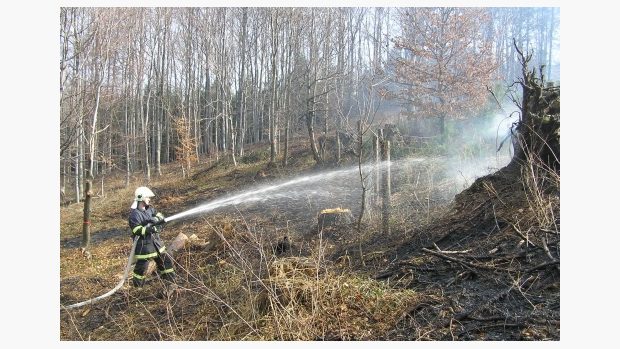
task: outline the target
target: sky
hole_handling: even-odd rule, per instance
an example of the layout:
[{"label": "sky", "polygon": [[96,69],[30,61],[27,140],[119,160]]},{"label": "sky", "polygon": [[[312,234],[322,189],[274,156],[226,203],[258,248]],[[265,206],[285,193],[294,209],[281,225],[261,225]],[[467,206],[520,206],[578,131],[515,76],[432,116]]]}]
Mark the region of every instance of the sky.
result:
[{"label": "sky", "polygon": [[[3,50],[0,58],[3,69],[1,148],[4,152],[2,175],[8,195],[2,201],[4,243],[2,295],[3,307],[3,341],[9,345],[40,344],[47,348],[96,346],[109,347],[111,343],[68,343],[59,341],[59,221],[58,190],[59,186],[58,63],[58,13],[61,6],[255,6],[304,6],[305,1],[133,1],[56,1],[46,2],[20,1],[5,5],[0,16]],[[557,1],[490,1],[365,1],[311,2],[316,6],[560,6],[561,12],[563,119],[562,212],[564,256],[562,261],[561,286],[562,331],[560,341],[548,343],[501,343],[481,342],[457,343],[455,347],[510,347],[531,346],[558,347],[592,345],[603,347],[615,339],[616,326],[611,317],[618,313],[617,290],[612,283],[618,272],[610,267],[620,265],[616,259],[619,233],[614,220],[620,207],[615,201],[618,195],[616,155],[617,111],[610,104],[616,101],[617,90],[612,86],[618,79],[615,50],[616,37],[611,36],[612,23],[617,22],[616,13],[598,0],[564,5]],[[283,346],[287,343],[234,343],[238,346]],[[455,343],[416,343],[415,345],[452,348]],[[183,343],[183,346],[204,347],[205,343]],[[393,347],[411,347],[406,343],[389,343]],[[294,345],[316,347],[319,343],[296,343]],[[129,347],[132,343],[113,343]],[[173,343],[157,343],[171,347]]]}]

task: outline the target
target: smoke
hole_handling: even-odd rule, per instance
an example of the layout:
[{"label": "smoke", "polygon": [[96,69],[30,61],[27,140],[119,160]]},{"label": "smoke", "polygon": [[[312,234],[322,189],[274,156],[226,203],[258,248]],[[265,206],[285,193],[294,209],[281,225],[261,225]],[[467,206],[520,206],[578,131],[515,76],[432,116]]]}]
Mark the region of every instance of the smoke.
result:
[{"label": "smoke", "polygon": [[[518,114],[516,109],[505,113],[497,113],[491,117],[487,128],[484,133],[487,140],[494,140],[496,145],[497,150],[500,146],[502,141],[506,140],[511,133],[513,126],[518,120]],[[502,145],[506,147],[506,144]]]},{"label": "smoke", "polygon": [[478,178],[490,174],[507,165],[513,156],[512,137],[513,128],[518,120],[519,115],[515,106],[511,108],[501,108],[501,112],[476,118],[464,124],[460,130],[460,136],[455,138],[448,152],[450,158],[447,162],[446,175],[453,178],[461,190],[467,188]]}]

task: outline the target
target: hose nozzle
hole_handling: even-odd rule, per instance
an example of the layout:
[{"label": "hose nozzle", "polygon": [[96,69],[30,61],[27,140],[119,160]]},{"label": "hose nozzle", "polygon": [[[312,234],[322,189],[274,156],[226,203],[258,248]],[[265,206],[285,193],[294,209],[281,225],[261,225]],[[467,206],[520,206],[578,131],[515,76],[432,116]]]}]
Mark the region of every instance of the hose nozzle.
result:
[{"label": "hose nozzle", "polygon": [[157,226],[162,225],[167,222],[165,218],[164,219],[160,219],[155,222],[151,221],[151,223],[149,223],[153,226]]}]

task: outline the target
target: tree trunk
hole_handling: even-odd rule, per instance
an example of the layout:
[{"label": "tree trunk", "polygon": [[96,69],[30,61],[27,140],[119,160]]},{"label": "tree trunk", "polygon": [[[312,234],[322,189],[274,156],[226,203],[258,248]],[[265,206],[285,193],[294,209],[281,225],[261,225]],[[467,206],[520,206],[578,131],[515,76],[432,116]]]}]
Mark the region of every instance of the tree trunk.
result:
[{"label": "tree trunk", "polygon": [[322,160],[319,153],[315,139],[314,130],[314,112],[310,110],[306,115],[306,123],[310,144],[311,151],[314,159],[317,164],[321,164]]},{"label": "tree trunk", "polygon": [[130,137],[128,111],[128,103],[126,103],[125,108],[125,141],[126,139],[125,146],[126,167],[125,176],[125,188],[129,187],[131,173],[131,169],[130,162],[131,164],[129,140]]},{"label": "tree trunk", "polygon": [[90,175],[94,174],[94,163],[96,148],[96,143],[97,125],[99,105],[101,92],[101,88],[103,84],[103,80],[98,86],[97,89],[95,106],[93,114],[91,129],[89,140],[89,155],[88,153],[89,158],[88,169]]},{"label": "tree trunk", "polygon": [[390,154],[390,141],[383,140],[382,145],[382,160],[385,167],[385,171],[382,177],[382,221],[383,234],[389,234],[390,232],[389,217],[390,219],[390,211],[391,181],[391,177]]},{"label": "tree trunk", "polygon": [[230,125],[231,131],[231,143],[230,141],[231,149],[231,155],[234,167],[237,167],[236,154],[235,156],[236,135],[237,131],[233,123],[232,117],[232,115],[230,119],[231,127]]},{"label": "tree trunk", "polygon": [[237,139],[238,145],[238,153],[241,158],[244,154],[245,123],[246,114],[245,111],[245,72],[246,54],[247,28],[247,16],[248,8],[242,8],[241,32],[241,49],[239,81],[238,116],[238,122],[237,129],[239,134]]},{"label": "tree trunk", "polygon": [[358,217],[357,226],[358,232],[362,233],[361,232],[361,223],[366,210],[366,198],[367,188],[364,174],[362,169],[363,149],[363,124],[361,120],[358,123],[357,145],[358,159],[358,168],[360,179],[360,183],[362,191],[360,202],[361,201],[360,213]]},{"label": "tree trunk", "polygon": [[381,162],[380,139],[379,135],[374,135],[373,140],[373,146],[374,168],[374,188],[373,202],[376,208],[378,205],[379,201],[379,197],[381,190],[381,181],[380,183],[381,173],[380,166]]},{"label": "tree trunk", "polygon": [[66,169],[67,165],[66,164],[66,160],[62,159],[61,164],[62,162],[61,178],[60,197],[60,204],[64,204],[65,199],[66,187]]},{"label": "tree trunk", "polygon": [[441,138],[442,145],[443,144],[445,144],[447,139],[447,137],[445,129],[445,115],[443,114],[439,116],[439,131]]},{"label": "tree trunk", "polygon": [[91,210],[92,188],[92,181],[89,174],[85,184],[84,201],[83,218],[82,241],[82,247],[84,250],[88,250],[90,246],[90,229],[91,225],[90,216]]},{"label": "tree trunk", "polygon": [[555,26],[554,21],[555,23],[555,9],[551,7],[550,12],[551,10],[551,15],[550,28],[548,34],[548,49],[547,70],[547,78],[550,79],[551,77],[552,59],[554,31]]},{"label": "tree trunk", "polygon": [[145,172],[145,178],[147,183],[150,182],[151,175],[150,170],[150,163],[149,158],[150,160],[149,134],[148,130],[149,123],[148,118],[149,120],[150,104],[150,99],[151,91],[149,88],[149,92],[147,98],[146,107],[146,111],[143,111],[141,106],[142,125],[144,141],[144,150]]},{"label": "tree trunk", "polygon": [[282,163],[284,168],[288,165],[289,147],[289,120],[286,121],[285,132],[284,147]]},{"label": "tree trunk", "polygon": [[271,19],[271,37],[272,49],[271,66],[272,72],[271,80],[272,86],[271,93],[272,93],[269,123],[270,145],[270,164],[275,164],[277,151],[276,149],[277,145],[277,125],[278,121],[276,109],[277,107],[277,92],[276,94],[277,73],[276,60],[278,52],[278,12],[276,9],[274,14]]},{"label": "tree trunk", "polygon": [[[76,143],[75,165],[74,163],[75,171],[75,181],[74,179],[75,185],[76,203],[80,203],[80,193],[81,195],[80,186],[81,180],[80,174],[82,170],[81,168],[80,155],[80,146],[82,137],[77,135],[76,140],[77,145]],[[80,125],[78,129],[78,133],[82,129],[81,124]]]}]

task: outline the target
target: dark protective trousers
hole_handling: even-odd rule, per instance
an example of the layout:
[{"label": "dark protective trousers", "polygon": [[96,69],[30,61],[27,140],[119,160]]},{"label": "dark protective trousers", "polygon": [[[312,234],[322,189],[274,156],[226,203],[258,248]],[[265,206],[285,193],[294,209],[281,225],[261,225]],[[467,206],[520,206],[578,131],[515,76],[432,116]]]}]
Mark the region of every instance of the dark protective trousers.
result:
[{"label": "dark protective trousers", "polygon": [[166,252],[158,253],[158,256],[153,258],[149,259],[142,259],[137,261],[134,268],[134,273],[133,282],[134,286],[139,287],[143,286],[145,282],[144,276],[146,272],[149,262],[152,259],[156,262],[157,268],[161,278],[168,281],[173,282],[175,281],[175,273],[173,270],[173,261],[171,256]]}]

